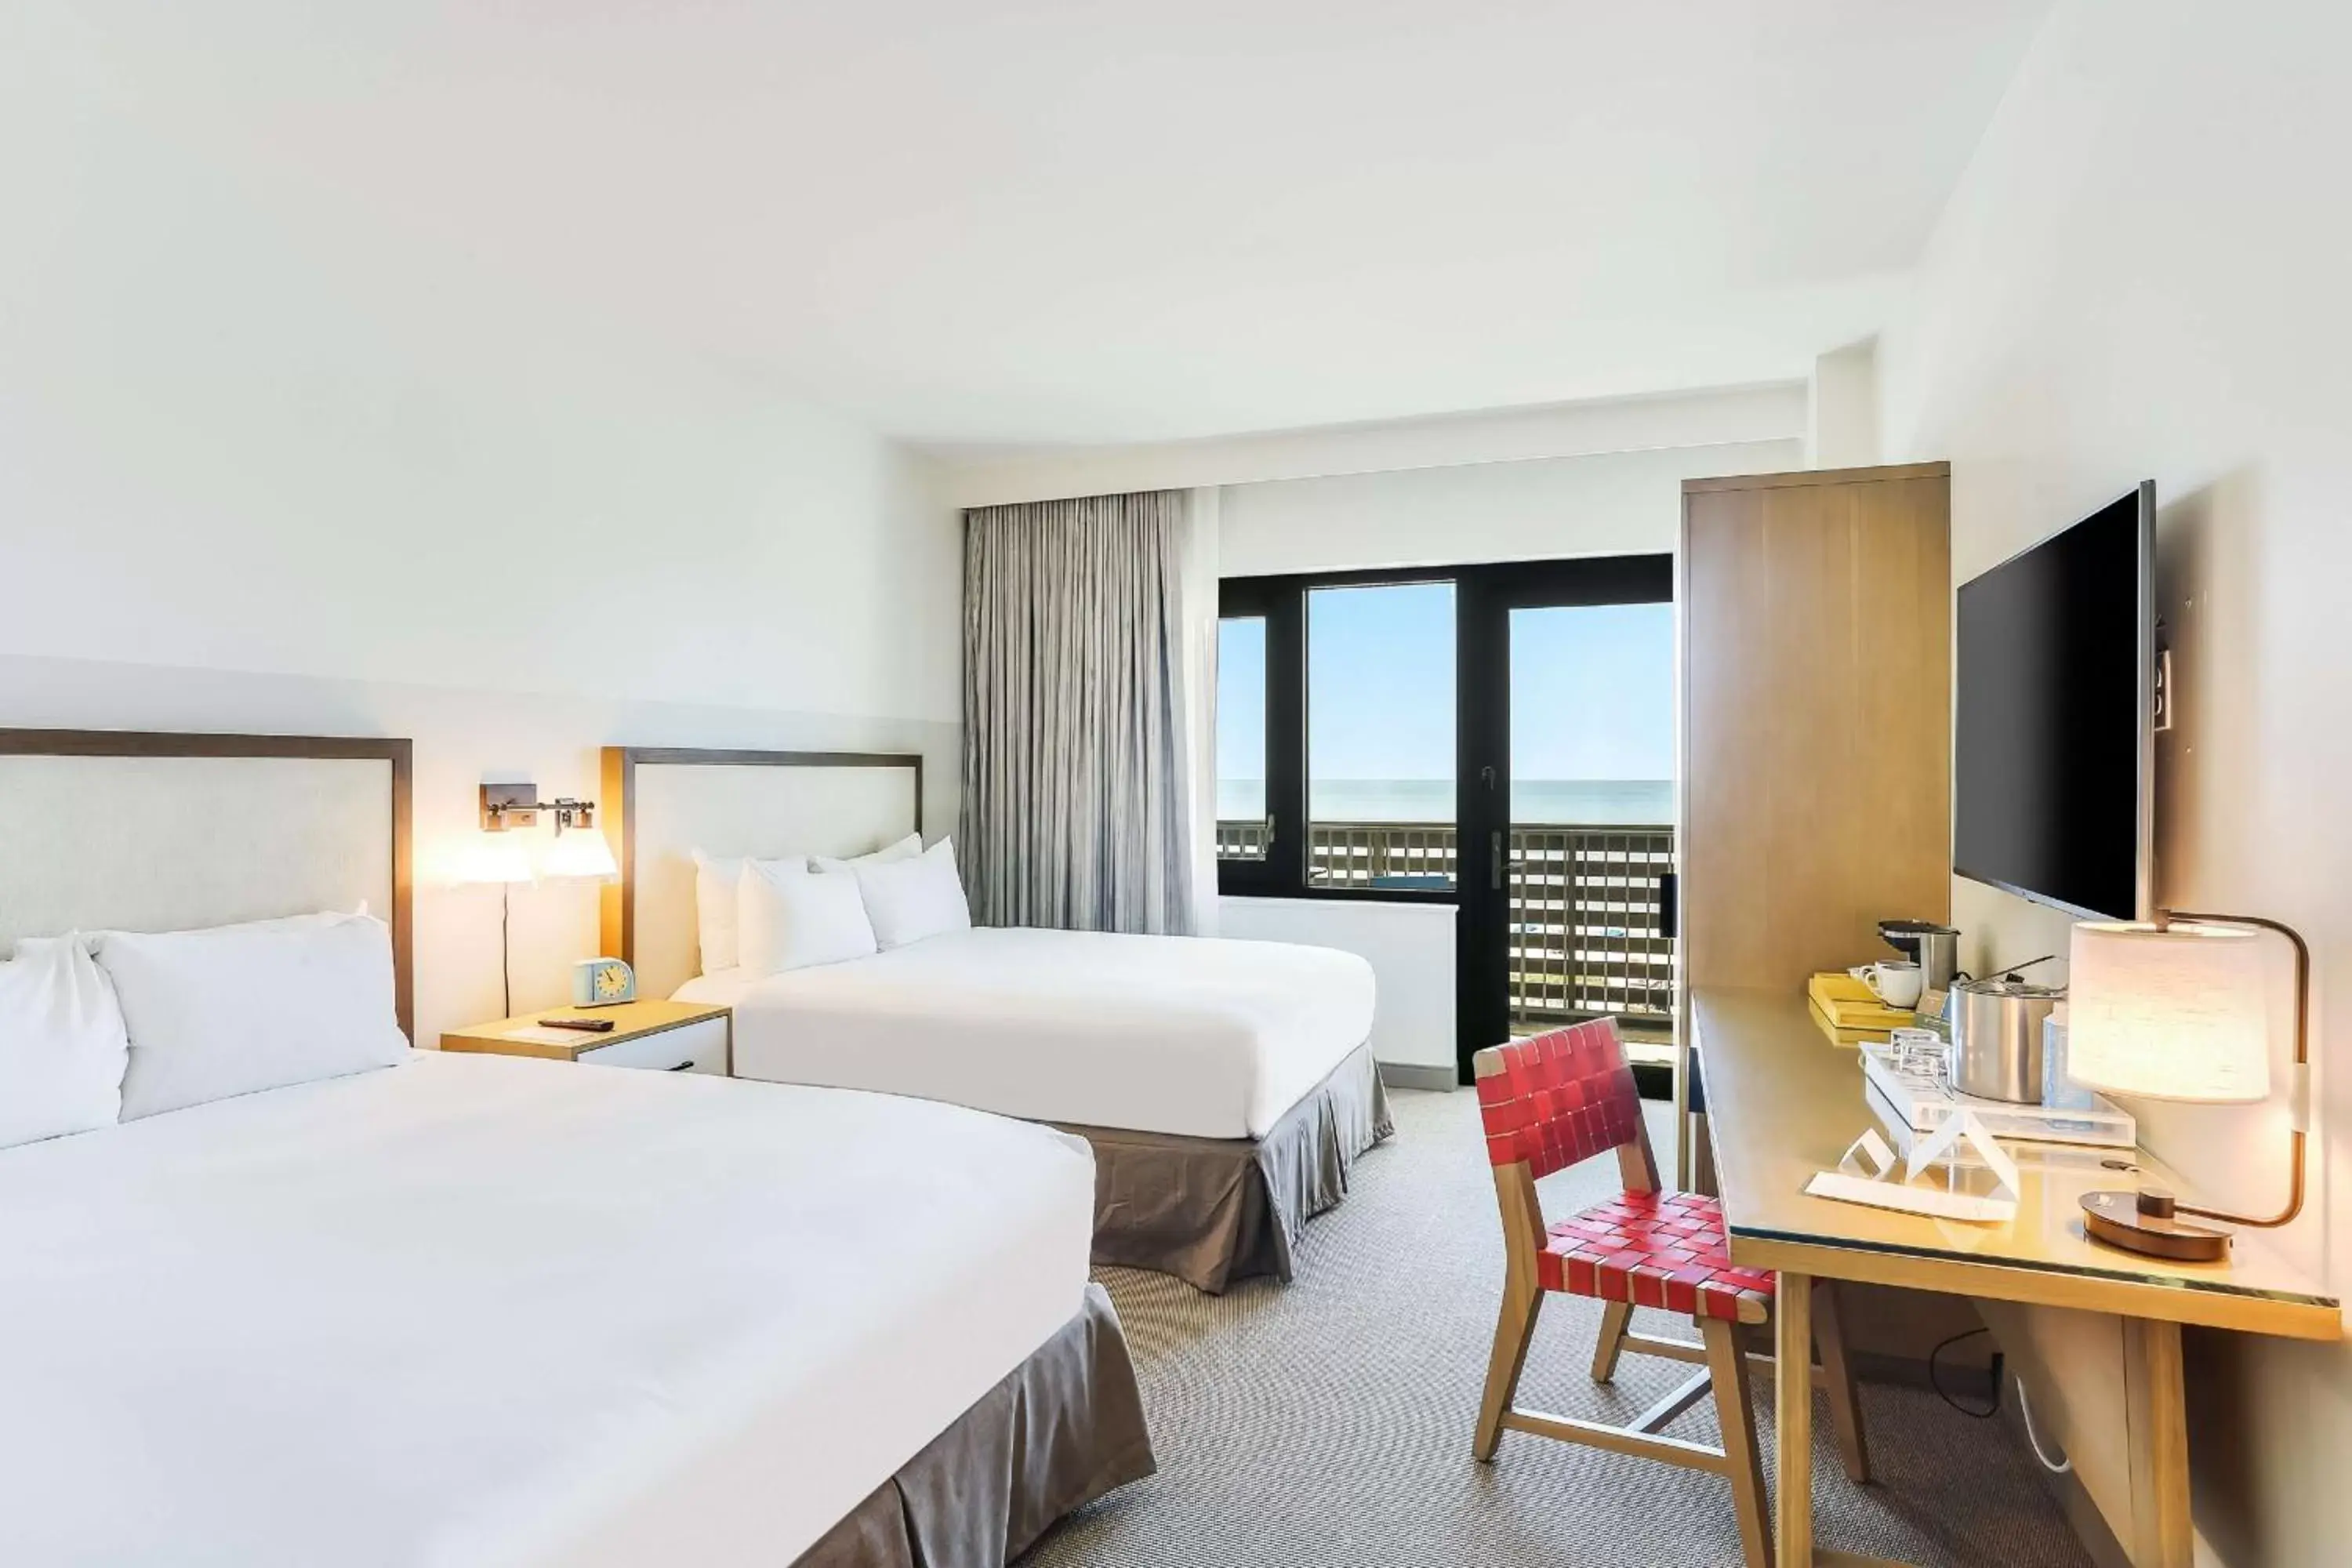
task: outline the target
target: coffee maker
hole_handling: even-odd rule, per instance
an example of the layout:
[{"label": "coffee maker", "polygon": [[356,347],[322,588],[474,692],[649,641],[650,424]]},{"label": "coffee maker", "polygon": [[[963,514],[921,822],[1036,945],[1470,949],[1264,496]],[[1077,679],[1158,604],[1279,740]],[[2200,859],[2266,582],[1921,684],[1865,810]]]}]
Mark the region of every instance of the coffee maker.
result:
[{"label": "coffee maker", "polygon": [[1887,920],[1878,922],[1877,931],[1892,949],[1921,968],[1924,991],[1948,991],[1958,973],[1958,947],[1960,932],[1953,927],[1915,920]]}]

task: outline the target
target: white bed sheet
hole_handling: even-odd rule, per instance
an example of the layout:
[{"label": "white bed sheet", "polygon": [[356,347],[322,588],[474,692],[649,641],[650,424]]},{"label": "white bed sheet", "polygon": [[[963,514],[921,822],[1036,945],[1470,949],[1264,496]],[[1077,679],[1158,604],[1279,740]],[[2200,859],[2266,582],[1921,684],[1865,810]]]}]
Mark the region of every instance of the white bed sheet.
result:
[{"label": "white bed sheet", "polygon": [[1373,972],[1361,957],[1330,949],[1276,942],[982,927],[943,934],[865,958],[748,980],[737,970],[700,977],[677,990],[678,998],[734,1007],[734,1066],[738,1076],[918,1096],[1033,1120],[1211,1138],[1260,1137],[1370,1036],[1374,1008]]},{"label": "white bed sheet", "polygon": [[0,1557],[10,1564],[546,1565],[786,1563],[1069,1320],[1081,1305],[1092,1225],[1092,1157],[1075,1138],[947,1107],[871,1096],[499,1058],[419,1054],[400,1067],[244,1097],[0,1153]]}]

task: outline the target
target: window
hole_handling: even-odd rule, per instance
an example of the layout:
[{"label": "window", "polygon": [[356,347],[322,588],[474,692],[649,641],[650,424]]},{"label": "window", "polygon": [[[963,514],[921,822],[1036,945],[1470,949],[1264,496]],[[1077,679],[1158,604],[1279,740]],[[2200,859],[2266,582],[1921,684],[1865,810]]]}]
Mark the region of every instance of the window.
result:
[{"label": "window", "polygon": [[1455,584],[1442,581],[1313,588],[1307,593],[1307,777],[1308,790],[1307,881],[1310,887],[1442,892],[1455,883]]},{"label": "window", "polygon": [[1243,898],[1450,907],[1457,1057],[1466,1082],[1472,1053],[1511,1034],[1610,1013],[1669,1035],[1675,984],[1672,557],[1650,555],[1394,567],[1222,579],[1216,769],[1219,892]]},{"label": "window", "polygon": [[1266,765],[1266,620],[1262,615],[1221,618],[1217,651],[1216,761],[1217,854],[1220,859],[1265,860],[1270,837]]},{"label": "window", "polygon": [[1215,778],[1219,890],[1232,896],[1467,904],[1497,899],[1522,867],[1514,828],[1607,806],[1608,823],[1662,829],[1671,821],[1671,748],[1654,743],[1672,710],[1671,557],[1640,556],[1422,566],[1224,578],[1220,583]]},{"label": "window", "polygon": [[1509,611],[1511,822],[1520,824],[1627,825],[1663,826],[1674,823],[1674,621],[1671,603],[1517,607]]}]

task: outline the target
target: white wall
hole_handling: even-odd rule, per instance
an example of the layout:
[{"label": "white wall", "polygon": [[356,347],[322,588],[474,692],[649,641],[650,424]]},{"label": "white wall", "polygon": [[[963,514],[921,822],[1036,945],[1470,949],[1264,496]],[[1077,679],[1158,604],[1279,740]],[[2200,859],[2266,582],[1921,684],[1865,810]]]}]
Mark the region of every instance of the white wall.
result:
[{"label": "white wall", "polygon": [[1806,439],[1807,467],[1818,468],[1841,468],[1871,466],[1879,462],[1878,386],[1874,337],[1817,356],[1810,381]]},{"label": "white wall", "polygon": [[[2151,476],[2160,495],[2158,598],[2176,646],[2178,728],[2159,746],[2158,898],[2172,904],[2264,913],[2301,927],[2318,960],[2316,1162],[2311,1209],[2284,1244],[2342,1292],[2352,1231],[2342,1153],[2352,1127],[2352,1034],[2330,999],[2352,993],[2352,823],[2342,806],[2352,756],[2352,211],[2340,197],[2352,116],[2341,67],[2352,55],[2352,12],[2319,5],[2205,5],[2189,0],[2081,0],[2060,6],[2015,82],[1937,230],[1919,281],[1916,314],[1883,341],[1884,425],[1890,460],[1948,458],[1953,462],[1954,570],[1961,579]],[[2207,1559],[2243,1567],[2338,1561],[2352,1532],[2352,1494],[2338,1479],[2352,1447],[2352,1350],[2196,1334],[2189,1348],[2196,1514]],[[2273,1203],[2284,1193],[2280,1114],[2174,1108],[2147,1121],[2149,1141],[2202,1191]],[[2039,952],[2053,922],[2011,900],[1962,884],[1959,917],[2005,957]],[[2122,1412],[2101,1396],[2112,1375],[2084,1369],[2064,1415],[2083,1436],[2121,1428]],[[2093,1322],[2042,1322],[2059,1346],[2110,1345]],[[2117,1477],[2084,1474],[2113,1517]]]},{"label": "white wall", "polygon": [[1667,447],[1713,447],[1803,436],[1808,393],[1804,382],[1471,413],[1447,416],[1141,446],[937,452],[946,492],[960,507],[1161,489],[1231,486],[1262,481],[1640,451]]},{"label": "white wall", "polygon": [[1455,1069],[1454,910],[1449,905],[1227,898],[1220,900],[1220,933],[1227,937],[1316,944],[1354,952],[1371,964],[1377,980],[1376,1020],[1371,1043],[1376,1061],[1428,1068],[1449,1079]]},{"label": "white wall", "polygon": [[[425,295],[384,294],[381,279],[313,272],[279,250],[239,245],[234,279],[193,279],[152,253],[110,254],[105,227],[62,237],[55,265],[0,276],[0,492],[12,587],[0,651],[519,690],[566,690],[772,708],[952,719],[958,708],[959,556],[949,511],[928,492],[925,466],[869,432],[709,366],[596,341],[596,323],[548,319],[463,273],[414,273]],[[396,279],[408,264],[389,254],[375,265]]]},{"label": "white wall", "polygon": [[[257,147],[230,159],[154,121],[142,100],[64,69],[21,74],[0,108],[9,182],[8,244],[0,247],[0,723],[404,734],[416,741],[421,1037],[485,1016],[498,1005],[497,894],[436,886],[471,826],[475,785],[512,776],[592,796],[604,742],[920,745],[930,757],[935,830],[951,823],[959,707],[960,558],[956,521],[924,461],[783,389],[641,342],[620,322],[575,313],[324,189]],[[517,895],[517,1005],[557,999],[568,961],[594,952],[593,888],[528,889]]]},{"label": "white wall", "polygon": [[1769,471],[1802,467],[1802,445],[1790,437],[1775,439],[1226,485],[1221,519],[1221,575],[1234,576],[1360,568],[1673,552],[1679,530],[1681,481],[1689,477]]}]

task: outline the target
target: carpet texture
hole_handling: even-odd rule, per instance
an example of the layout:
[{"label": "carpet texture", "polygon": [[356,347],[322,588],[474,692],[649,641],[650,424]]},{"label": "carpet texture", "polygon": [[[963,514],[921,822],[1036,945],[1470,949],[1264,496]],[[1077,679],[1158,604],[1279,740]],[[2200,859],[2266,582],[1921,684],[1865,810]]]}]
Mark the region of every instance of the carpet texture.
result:
[{"label": "carpet texture", "polygon": [[[1074,1514],[1024,1560],[1034,1568],[1243,1568],[1246,1565],[1698,1565],[1740,1562],[1727,1483],[1708,1474],[1509,1432],[1492,1467],[1468,1454],[1504,1270],[1497,1216],[1472,1095],[1392,1090],[1398,1136],[1358,1163],[1348,1199],[1308,1225],[1296,1280],[1285,1287],[1254,1279],[1216,1299],[1155,1273],[1102,1268],[1137,1362],[1160,1472]],[[1862,1392],[1877,1482],[1858,1489],[1843,1476],[1817,1397],[1816,1535],[1821,1545],[1925,1564],[2089,1567],[2026,1453],[2004,1422],[1971,1420],[1923,1390],[1868,1384]],[[1587,1373],[1600,1304],[1559,1295],[1548,1301],[1521,1385],[1520,1402],[1567,1415],[1624,1422],[1684,1377],[1681,1364],[1628,1354],[1612,1385],[1594,1386]],[[1556,1218],[1614,1188],[1615,1162],[1601,1160],[1543,1183],[1546,1212]],[[1711,1402],[1703,1402],[1667,1429],[1697,1441],[1718,1440]],[[1636,1328],[1690,1338],[1688,1321],[1643,1311]],[[1758,1379],[1768,1487],[1771,1471],[1769,1377]],[[1670,1147],[1661,1106],[1653,1140]]]}]

